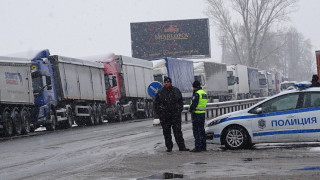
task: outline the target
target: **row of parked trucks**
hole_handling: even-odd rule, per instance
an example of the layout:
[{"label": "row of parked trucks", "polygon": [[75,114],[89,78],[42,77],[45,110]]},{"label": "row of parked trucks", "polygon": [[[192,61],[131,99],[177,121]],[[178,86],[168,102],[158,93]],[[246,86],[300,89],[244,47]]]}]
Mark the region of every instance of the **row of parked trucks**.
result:
[{"label": "row of parked trucks", "polygon": [[[261,85],[267,85],[262,78],[263,72],[257,69],[239,65],[228,65],[205,60],[195,61],[171,58],[145,60],[114,54],[77,58],[73,58],[50,54],[49,49],[29,54],[15,54],[10,57],[0,57],[0,131],[6,136],[26,134],[43,125],[48,130],[54,130],[58,128],[71,128],[75,123],[79,126],[102,124],[104,120],[113,121],[121,121],[125,118],[153,117],[153,100],[148,94],[148,86],[154,81],[163,82],[164,77],[168,76],[172,78],[173,85],[180,89],[187,105],[192,95],[192,84],[194,80],[199,80],[208,94],[210,102],[270,95],[262,93]],[[266,71],[265,82],[269,81]]]}]

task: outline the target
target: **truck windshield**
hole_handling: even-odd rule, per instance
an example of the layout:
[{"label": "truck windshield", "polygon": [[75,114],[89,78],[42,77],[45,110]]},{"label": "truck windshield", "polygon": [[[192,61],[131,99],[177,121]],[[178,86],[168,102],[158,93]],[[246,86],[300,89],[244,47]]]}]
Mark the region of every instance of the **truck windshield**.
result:
[{"label": "truck windshield", "polygon": [[233,71],[227,71],[227,76],[228,86],[234,85],[236,82],[236,78],[237,77],[233,76]]},{"label": "truck windshield", "polygon": [[35,93],[39,93],[43,87],[43,82],[42,77],[41,75],[32,73],[32,77],[33,91]]},{"label": "truck windshield", "polygon": [[163,76],[161,75],[154,75],[154,80],[159,82],[162,83],[163,83]]},{"label": "truck windshield", "polygon": [[106,74],[104,75],[105,77],[105,88],[107,91],[110,87],[109,76],[109,74]]},{"label": "truck windshield", "polygon": [[259,85],[267,85],[267,79],[259,79]]}]

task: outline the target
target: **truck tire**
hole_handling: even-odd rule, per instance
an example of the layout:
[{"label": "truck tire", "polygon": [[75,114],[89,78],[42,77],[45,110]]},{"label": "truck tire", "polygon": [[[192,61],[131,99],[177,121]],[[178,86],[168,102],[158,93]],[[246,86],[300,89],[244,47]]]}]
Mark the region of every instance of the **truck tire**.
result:
[{"label": "truck tire", "polygon": [[94,124],[97,125],[99,124],[99,117],[98,110],[96,105],[93,105],[93,112],[94,120]]},{"label": "truck tire", "polygon": [[82,117],[77,117],[75,121],[77,125],[77,126],[81,127],[85,125],[86,118]]},{"label": "truck tire", "polygon": [[94,112],[92,106],[90,106],[89,109],[89,113],[90,115],[86,118],[87,120],[86,121],[86,125],[92,126],[93,124],[94,126],[95,120]]},{"label": "truck tire", "polygon": [[22,128],[22,134],[27,134],[31,131],[30,126],[30,118],[28,109],[24,107],[25,108],[22,108],[20,116],[21,116]]},{"label": "truck tire", "polygon": [[52,109],[50,109],[49,117],[50,119],[50,123],[46,125],[45,126],[47,130],[51,131],[55,131],[56,129],[57,123],[57,119],[55,113],[56,112]]},{"label": "truck tire", "polygon": [[36,129],[34,125],[30,125],[30,132],[35,132],[35,128]]},{"label": "truck tire", "polygon": [[13,129],[13,133],[16,135],[21,135],[22,129],[22,124],[20,116],[19,108],[17,107],[16,107],[12,110],[12,114],[11,117],[12,115]]},{"label": "truck tire", "polygon": [[99,117],[98,122],[99,124],[103,124],[104,120],[104,118],[101,105],[98,105],[97,111],[98,113],[98,119]]},{"label": "truck tire", "polygon": [[72,111],[70,107],[68,107],[67,110],[66,114],[67,118],[67,119],[64,123],[65,126],[63,126],[67,129],[72,127],[73,123],[73,118]]},{"label": "truck tire", "polygon": [[130,111],[131,109],[130,117],[132,120],[136,119],[135,112],[135,108],[133,103],[131,101],[130,106]]},{"label": "truck tire", "polygon": [[122,122],[123,121],[122,108],[120,104],[117,104],[117,120],[118,122]]},{"label": "truck tire", "polygon": [[13,126],[12,119],[10,115],[10,111],[9,108],[7,108],[5,109],[4,110],[2,114],[3,128],[4,137],[5,136],[12,136],[13,132]]}]

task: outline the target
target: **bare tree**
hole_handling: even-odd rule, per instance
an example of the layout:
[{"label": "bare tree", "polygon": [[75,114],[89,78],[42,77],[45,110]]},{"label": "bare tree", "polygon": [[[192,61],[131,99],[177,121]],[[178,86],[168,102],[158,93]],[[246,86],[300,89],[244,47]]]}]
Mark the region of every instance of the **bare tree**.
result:
[{"label": "bare tree", "polygon": [[230,11],[225,4],[226,0],[206,0],[208,4],[207,14],[214,22],[220,30],[220,37],[221,43],[229,49],[240,64],[244,64],[249,66],[256,67],[262,56],[262,51],[266,43],[270,31],[276,23],[287,20],[288,15],[293,9],[298,0],[229,0],[230,3],[233,10],[239,19],[237,21],[233,21],[230,14]]},{"label": "bare tree", "polygon": [[290,80],[295,80],[301,81],[306,80],[311,80],[312,74],[316,72],[315,69],[315,59],[314,54],[312,51],[312,47],[311,43],[309,39],[305,39],[303,35],[296,30],[295,28],[291,28],[286,34],[287,44],[286,42],[284,54],[286,54],[285,59],[285,61],[289,70],[288,70],[287,74]]}]

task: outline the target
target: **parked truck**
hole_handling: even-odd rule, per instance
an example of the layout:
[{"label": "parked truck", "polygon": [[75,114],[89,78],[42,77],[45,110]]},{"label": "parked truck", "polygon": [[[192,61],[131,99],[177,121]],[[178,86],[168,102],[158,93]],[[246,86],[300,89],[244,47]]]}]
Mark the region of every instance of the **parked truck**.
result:
[{"label": "parked truck", "polygon": [[20,58],[6,57],[0,57],[0,104],[0,131],[6,136],[25,134],[28,134],[30,130],[30,120],[33,114],[34,102],[32,81],[31,70],[31,61],[27,59]]},{"label": "parked truck", "polygon": [[249,87],[250,96],[251,98],[260,97],[260,93],[259,76],[259,70],[256,68],[251,67],[247,67],[248,71],[248,75]]},{"label": "parked truck", "polygon": [[268,81],[267,72],[266,70],[262,70],[260,71],[259,72],[259,81],[260,95],[263,97],[265,97],[269,95],[269,94],[268,90],[269,92]]},{"label": "parked truck", "polygon": [[277,93],[275,92],[276,90],[275,77],[275,73],[271,71],[269,72],[267,72],[268,86],[268,95],[271,96]]},{"label": "parked truck", "polygon": [[209,99],[209,102],[213,102],[215,99],[219,101],[225,101],[231,99],[231,94],[228,93],[228,89],[227,68],[226,64],[220,63],[215,62],[207,60],[197,60],[199,61],[194,61],[194,75],[195,73],[194,79],[200,81],[203,89],[206,91]]},{"label": "parked truck", "polygon": [[194,81],[194,74],[193,61],[183,59],[179,59],[167,57],[166,58],[156,59],[149,60],[153,63],[153,70],[154,80],[163,83],[164,77],[169,77],[172,79],[172,83],[175,87],[179,88],[186,102],[184,103],[190,103],[186,101],[192,97],[193,88],[192,90],[192,84]]},{"label": "parked truck", "polygon": [[229,93],[231,93],[233,97],[232,99],[245,99],[249,97],[249,86],[248,71],[247,66],[242,65],[238,64],[234,64],[236,65],[228,65],[227,67],[228,81],[228,85]]},{"label": "parked truck", "polygon": [[31,124],[31,131],[34,131],[38,127],[43,126],[52,131],[58,127],[63,128],[71,128],[75,121],[77,125],[86,125],[101,124],[103,121],[103,109],[105,106],[105,88],[103,70],[103,64],[72,58],[55,55],[51,57],[49,50],[45,49],[40,51],[32,51],[14,54],[15,56],[24,57],[31,60],[32,64],[31,68],[33,81],[35,105],[34,113],[34,118]]},{"label": "parked truck", "polygon": [[227,66],[228,74],[228,85],[229,93],[233,94],[233,99],[243,99],[248,98],[259,97],[260,95],[259,82],[259,78],[258,69],[250,67],[245,66],[245,65],[236,64],[234,65],[229,65]]},{"label": "parked truck", "polygon": [[111,53],[103,55],[87,57],[83,58],[92,61],[100,62],[104,67],[104,73],[106,93],[106,112],[105,117],[110,121],[122,121],[124,117],[133,119],[137,117],[153,117],[153,105],[151,97],[148,94],[147,88],[153,81],[153,70],[152,63],[146,60],[139,59]]},{"label": "parked truck", "polygon": [[78,126],[87,125],[100,124],[103,122],[102,115],[106,97],[104,91],[105,87],[103,75],[103,66],[98,63],[90,62],[78,59],[54,55],[46,58],[33,58],[32,75],[35,80],[34,85],[36,94],[37,104],[35,112],[36,116],[34,123],[34,128],[38,128],[40,125],[44,125],[48,130],[55,130],[57,126],[64,128],[71,128],[75,121]]}]

